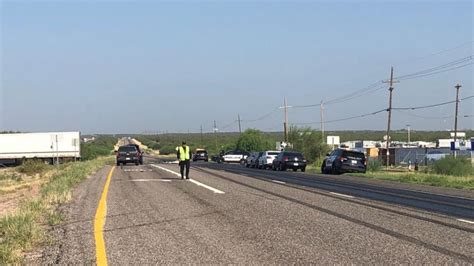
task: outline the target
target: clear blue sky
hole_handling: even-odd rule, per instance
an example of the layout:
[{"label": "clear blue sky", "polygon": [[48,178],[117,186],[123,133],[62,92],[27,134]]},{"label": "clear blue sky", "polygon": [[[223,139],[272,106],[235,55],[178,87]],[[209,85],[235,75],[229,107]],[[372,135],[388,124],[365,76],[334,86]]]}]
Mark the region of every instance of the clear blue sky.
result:
[{"label": "clear blue sky", "polygon": [[[0,130],[42,131],[77,130],[88,133],[138,133],[148,131],[197,132],[201,124],[209,132],[215,119],[221,131],[237,131],[237,113],[245,120],[257,119],[282,105],[286,95],[289,105],[302,105],[318,103],[349,94],[388,77],[391,65],[395,66],[395,76],[435,67],[473,54],[473,5],[471,1],[422,1],[384,2],[378,1],[316,2],[199,2],[161,3],[150,1],[119,2],[115,1],[51,2],[1,1],[1,53]],[[454,100],[456,83],[462,83],[461,97],[474,95],[471,66],[425,77],[402,81],[394,86],[394,107],[417,106]],[[445,130],[453,127],[454,104],[436,108],[414,111],[394,112],[392,128],[398,129],[410,124],[414,130]],[[385,88],[356,99],[325,107],[325,120],[331,120],[368,113],[387,107],[389,91]],[[384,112],[374,116],[326,124],[326,130],[363,129],[385,129],[388,115]],[[279,110],[263,120],[243,123],[244,128],[253,127],[268,130],[282,130],[283,111]],[[318,122],[320,114],[317,108],[289,109],[289,123]],[[461,102],[460,115],[472,115],[474,99]],[[460,128],[473,128],[474,117],[460,117]]]}]

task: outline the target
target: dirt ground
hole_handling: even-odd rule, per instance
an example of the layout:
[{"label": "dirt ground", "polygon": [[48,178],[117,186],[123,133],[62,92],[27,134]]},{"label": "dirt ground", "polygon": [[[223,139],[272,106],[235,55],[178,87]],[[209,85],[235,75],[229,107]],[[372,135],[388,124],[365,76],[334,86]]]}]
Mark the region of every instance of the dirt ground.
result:
[{"label": "dirt ground", "polygon": [[41,175],[37,174],[33,176],[29,176],[24,174],[19,173],[13,168],[6,169],[0,169],[0,175],[4,176],[8,176],[15,175],[18,179],[15,180],[11,179],[0,179],[0,218],[6,215],[14,212],[18,209],[22,202],[27,200],[38,195],[42,184],[46,182],[53,173],[53,171],[48,172]]}]

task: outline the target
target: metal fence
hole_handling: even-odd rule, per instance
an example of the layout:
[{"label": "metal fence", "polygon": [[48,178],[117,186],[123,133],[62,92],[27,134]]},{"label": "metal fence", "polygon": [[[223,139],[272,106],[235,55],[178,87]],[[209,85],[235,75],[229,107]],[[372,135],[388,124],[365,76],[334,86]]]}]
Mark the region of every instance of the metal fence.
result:
[{"label": "metal fence", "polygon": [[[439,152],[445,154],[452,154],[452,151],[448,148],[389,148],[390,156],[390,165],[402,165],[415,164],[416,161],[420,165],[427,165],[433,162],[427,155],[433,152]],[[386,149],[379,149],[379,161],[380,159],[385,166],[386,164]],[[465,156],[471,158],[471,151],[462,150],[464,151],[457,151],[457,156]]]}]

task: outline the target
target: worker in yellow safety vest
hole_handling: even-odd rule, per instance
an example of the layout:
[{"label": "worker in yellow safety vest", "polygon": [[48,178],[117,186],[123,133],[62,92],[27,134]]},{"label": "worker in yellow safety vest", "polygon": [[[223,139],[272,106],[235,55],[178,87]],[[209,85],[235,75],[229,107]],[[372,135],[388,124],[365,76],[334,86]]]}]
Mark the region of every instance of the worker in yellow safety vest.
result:
[{"label": "worker in yellow safety vest", "polygon": [[[190,162],[191,156],[191,151],[189,147],[190,146],[187,146],[185,141],[183,141],[181,146],[176,148],[177,152],[177,157],[179,161],[180,171],[181,175],[181,179],[189,179]],[[186,167],[186,173],[184,176],[184,170]]]}]

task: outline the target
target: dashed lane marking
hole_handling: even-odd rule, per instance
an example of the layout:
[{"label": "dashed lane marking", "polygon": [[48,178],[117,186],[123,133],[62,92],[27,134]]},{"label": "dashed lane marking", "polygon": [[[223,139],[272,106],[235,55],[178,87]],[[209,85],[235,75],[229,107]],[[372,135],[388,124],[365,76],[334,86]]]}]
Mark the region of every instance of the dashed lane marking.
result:
[{"label": "dashed lane marking", "polygon": [[282,181],[276,180],[272,180],[272,182],[280,184],[285,184],[287,183]]},{"label": "dashed lane marking", "polygon": [[457,221],[466,222],[464,223],[474,224],[474,221],[467,220],[463,219],[457,219]]},{"label": "dashed lane marking", "polygon": [[[217,194],[224,194],[226,193],[222,191],[207,185],[193,179],[189,179],[187,180],[201,187],[208,189]],[[152,164],[151,166],[155,167],[173,174],[179,177],[181,177],[180,173],[175,172],[166,168],[156,165]]]},{"label": "dashed lane marking", "polygon": [[123,169],[124,172],[150,172],[154,170],[148,169]]},{"label": "dashed lane marking", "polygon": [[350,198],[355,198],[352,196],[343,194],[332,192],[328,192],[331,194],[340,196]]}]

